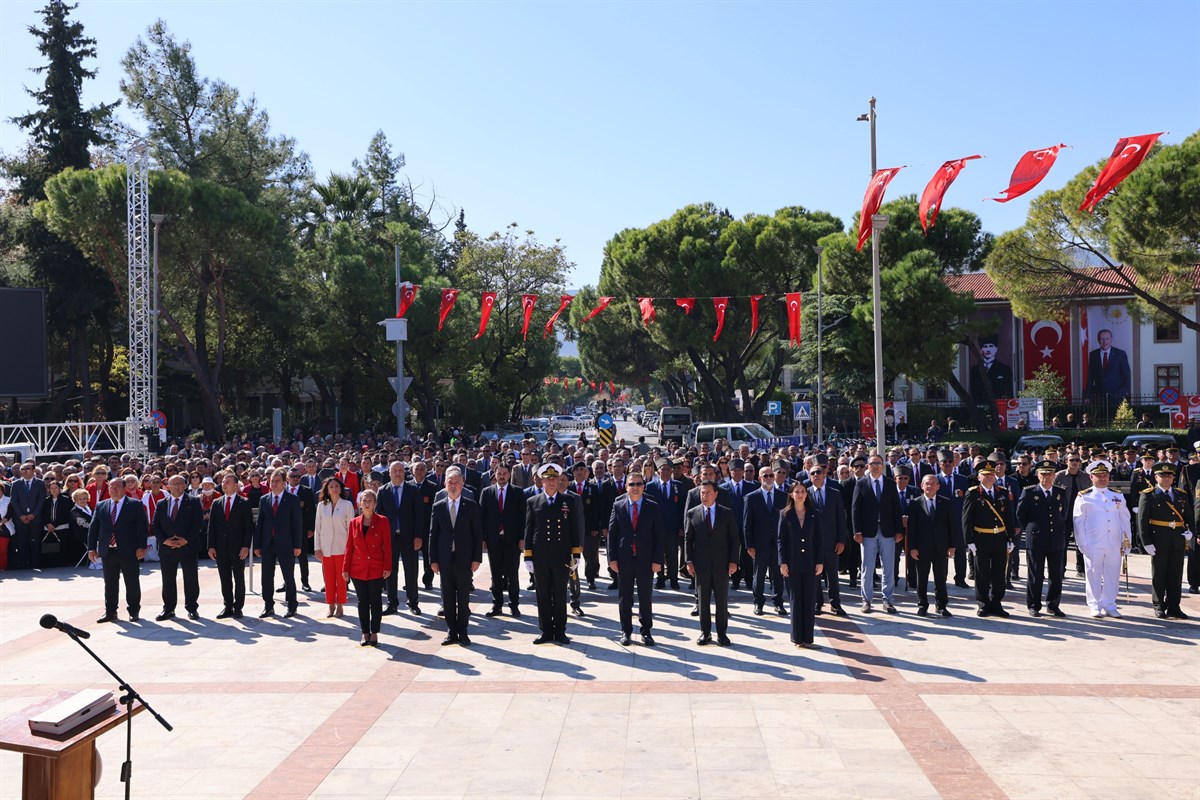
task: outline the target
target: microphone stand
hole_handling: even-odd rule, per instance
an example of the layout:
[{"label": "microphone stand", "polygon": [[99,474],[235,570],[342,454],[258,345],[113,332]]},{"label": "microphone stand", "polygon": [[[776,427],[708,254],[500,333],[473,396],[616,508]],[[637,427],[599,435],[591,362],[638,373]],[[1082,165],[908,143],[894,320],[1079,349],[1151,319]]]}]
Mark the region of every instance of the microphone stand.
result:
[{"label": "microphone stand", "polygon": [[132,735],[133,701],[137,701],[169,732],[174,728],[134,689],[114,671],[70,629],[63,631],[90,655],[94,660],[118,682],[122,695],[119,701],[126,707],[126,760],[122,765],[120,779],[125,785],[125,799],[130,800],[131,794],[132,748]]}]

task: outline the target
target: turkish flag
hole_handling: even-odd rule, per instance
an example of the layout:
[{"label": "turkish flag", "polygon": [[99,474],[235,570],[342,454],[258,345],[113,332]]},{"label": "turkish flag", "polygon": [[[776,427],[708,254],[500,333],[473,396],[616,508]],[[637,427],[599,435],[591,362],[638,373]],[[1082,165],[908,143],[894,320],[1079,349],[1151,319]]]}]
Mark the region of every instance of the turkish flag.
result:
[{"label": "turkish flag", "polygon": [[861,433],[863,438],[874,438],[875,434],[875,422],[874,405],[870,403],[860,403],[860,421]]},{"label": "turkish flag", "polygon": [[997,202],[1007,202],[1028,192],[1038,185],[1046,176],[1054,164],[1059,150],[1068,145],[1061,144],[1047,148],[1026,152],[1018,161],[1011,175],[1008,188],[1000,193],[1006,196],[991,198]]},{"label": "turkish flag", "polygon": [[481,316],[479,328],[477,333],[472,339],[478,339],[483,336],[497,297],[497,292],[486,292],[482,294],[481,307]]},{"label": "turkish flag", "polygon": [[522,334],[523,340],[527,340],[527,333],[532,315],[538,296],[533,294],[522,294],[523,320]]},{"label": "turkish flag", "polygon": [[[966,161],[982,158],[979,154],[945,162],[938,170],[926,186],[921,196],[919,205],[920,219],[923,231],[927,234],[929,228],[935,224],[944,195],[950,186],[965,166]],[[932,209],[932,218],[928,216]]]},{"label": "turkish flag", "polygon": [[1098,175],[1093,186],[1088,192],[1078,210],[1092,212],[1095,206],[1138,167],[1149,153],[1154,143],[1163,133],[1159,133],[1123,138],[1118,141],[1110,158]]},{"label": "turkish flag", "polygon": [[753,337],[759,328],[759,302],[765,295],[751,295],[750,298],[752,327],[751,332],[751,337]]},{"label": "turkish flag", "polygon": [[684,310],[685,315],[690,315],[691,310],[695,307],[695,298],[675,298],[676,305]]},{"label": "turkish flag", "polygon": [[581,388],[583,383],[583,379],[581,377],[577,377],[576,382],[576,389],[580,389]]},{"label": "turkish flag", "polygon": [[725,321],[725,313],[727,309],[729,297],[714,297],[713,301],[717,322],[716,329],[712,340],[716,342],[721,334]]},{"label": "turkish flag", "polygon": [[653,303],[653,298],[649,297],[638,298],[642,319],[644,324],[648,326],[654,322],[655,314],[655,309]]},{"label": "turkish flag", "polygon": [[895,176],[903,167],[895,167],[878,170],[870,181],[865,194],[860,215],[859,233],[857,247],[859,252],[872,234],[872,217],[879,209],[883,201],[887,186]]},{"label": "turkish flag", "polygon": [[597,386],[597,385],[595,381],[589,381],[589,385],[592,390],[596,392]]},{"label": "turkish flag", "polygon": [[400,299],[396,315],[397,318],[403,318],[414,302],[417,291],[420,287],[409,283],[405,283],[401,285],[400,295]]},{"label": "turkish flag", "polygon": [[604,310],[614,298],[610,296],[603,296],[599,298],[599,303],[581,322],[586,322],[594,318]]},{"label": "turkish flag", "polygon": [[556,312],[553,314],[545,325],[543,338],[547,338],[555,323],[572,301],[575,296],[565,295],[560,295],[560,305]]},{"label": "turkish flag", "polygon": [[610,394],[615,396],[616,392],[615,391],[615,383],[611,381],[610,380],[609,385]]},{"label": "turkish flag", "polygon": [[802,297],[801,293],[787,293],[785,297],[787,308],[789,332],[789,340],[793,346],[799,346],[801,335],[801,311]]},{"label": "turkish flag", "polygon": [[1062,377],[1066,396],[1072,396],[1071,377],[1071,359],[1072,339],[1070,326],[1054,320],[1024,320],[1022,324],[1023,329],[1024,379],[1029,381],[1043,364],[1049,365],[1052,370]]},{"label": "turkish flag", "polygon": [[460,290],[451,288],[449,289],[443,289],[441,293],[441,300],[439,314],[438,332],[442,330],[445,320],[453,308]]}]

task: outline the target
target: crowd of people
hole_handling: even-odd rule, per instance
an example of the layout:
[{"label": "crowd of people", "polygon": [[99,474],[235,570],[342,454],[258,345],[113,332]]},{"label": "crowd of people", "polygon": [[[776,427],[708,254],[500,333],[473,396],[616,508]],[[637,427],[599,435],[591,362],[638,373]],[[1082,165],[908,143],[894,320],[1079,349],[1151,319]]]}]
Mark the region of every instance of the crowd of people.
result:
[{"label": "crowd of people", "polygon": [[49,562],[104,570],[104,622],[116,621],[122,584],[129,618],[140,620],[142,562],[159,560],[163,606],[154,619],[200,618],[199,562],[211,558],[221,579],[221,620],[245,615],[247,564],[262,565],[261,618],[274,617],[278,588],[285,617],[297,617],[300,592],[322,594],[330,617],[342,617],[352,585],[359,613],[362,646],[377,645],[384,616],[421,613],[419,592],[437,583],[446,644],[469,645],[474,576],[487,558],[491,576],[489,617],[521,616],[522,592],[533,590],[540,643],[569,644],[568,616],[584,617],[584,593],[615,592],[623,646],[633,644],[635,604],[641,644],[654,647],[655,593],[690,591],[701,644],[729,645],[730,592],[748,591],[754,614],[790,616],[792,643],[812,648],[815,616],[827,613],[896,613],[901,574],[918,616],[951,616],[949,584],[974,589],[976,615],[1007,617],[1006,592],[1015,590],[1024,553],[1025,606],[1032,617],[1065,616],[1061,601],[1071,542],[1091,616],[1115,618],[1123,561],[1133,551],[1151,556],[1154,614],[1182,620],[1181,591],[1200,592],[1200,561],[1191,532],[1200,528],[1200,441],[1186,461],[1175,446],[1161,451],[1100,451],[1077,445],[1016,456],[1012,472],[1006,454],[972,447],[899,446],[880,453],[864,443],[806,451],[796,445],[759,451],[721,441],[690,447],[619,442],[603,448],[582,434],[577,441],[509,441],[327,437],[318,436],[284,445],[177,446],[144,460],[129,454],[10,465],[0,460],[0,569],[36,569]]}]

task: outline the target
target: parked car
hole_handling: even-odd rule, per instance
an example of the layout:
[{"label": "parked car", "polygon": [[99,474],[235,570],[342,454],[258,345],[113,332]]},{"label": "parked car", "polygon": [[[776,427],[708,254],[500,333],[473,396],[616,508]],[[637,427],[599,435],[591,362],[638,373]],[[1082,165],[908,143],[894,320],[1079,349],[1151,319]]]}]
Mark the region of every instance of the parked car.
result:
[{"label": "parked car", "polygon": [[749,443],[757,439],[766,439],[775,438],[773,434],[765,427],[757,423],[702,423],[696,427],[694,443],[698,444],[703,443],[711,444],[718,439],[724,439],[735,447],[744,442]]},{"label": "parked car", "polygon": [[550,420],[546,418],[531,418],[521,420],[521,426],[524,430],[533,431],[549,431],[551,424]]},{"label": "parked car", "polygon": [[1053,446],[1060,449],[1064,444],[1063,437],[1052,434],[1034,434],[1020,437],[1014,445],[1011,455],[1011,468],[1015,470],[1017,459],[1032,450],[1044,451],[1048,447]]},{"label": "parked car", "polygon": [[1174,436],[1168,434],[1148,433],[1136,433],[1127,436],[1121,444],[1122,448],[1131,448],[1144,449],[1149,448],[1160,449],[1179,445]]}]

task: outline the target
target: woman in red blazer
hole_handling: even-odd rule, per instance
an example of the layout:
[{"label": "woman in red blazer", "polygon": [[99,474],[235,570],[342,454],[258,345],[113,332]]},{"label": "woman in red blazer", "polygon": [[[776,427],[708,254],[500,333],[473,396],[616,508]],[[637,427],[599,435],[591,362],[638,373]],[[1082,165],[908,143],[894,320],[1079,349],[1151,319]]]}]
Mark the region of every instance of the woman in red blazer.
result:
[{"label": "woman in red blazer", "polygon": [[389,575],[392,562],[391,529],[386,516],[375,513],[377,499],[375,491],[368,489],[361,493],[359,499],[361,514],[350,521],[345,552],[344,579],[353,581],[357,597],[362,639],[359,646],[377,646],[383,608],[382,599],[385,580]]}]

